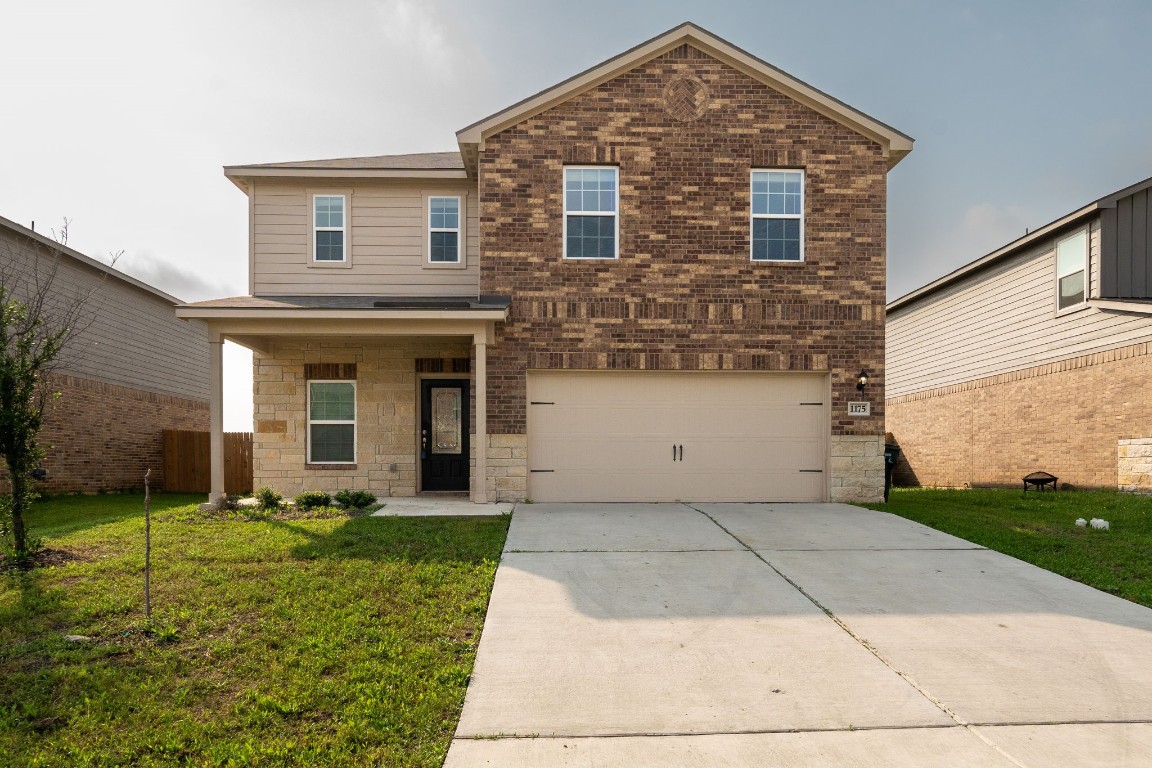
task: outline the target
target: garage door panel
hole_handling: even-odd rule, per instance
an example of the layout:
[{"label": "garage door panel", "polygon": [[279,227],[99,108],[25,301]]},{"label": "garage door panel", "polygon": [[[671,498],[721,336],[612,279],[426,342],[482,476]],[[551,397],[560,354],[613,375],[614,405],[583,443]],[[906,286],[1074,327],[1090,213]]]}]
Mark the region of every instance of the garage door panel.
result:
[{"label": "garage door panel", "polygon": [[757,440],[749,438],[713,439],[685,442],[683,451],[685,468],[691,470],[699,469],[717,472],[732,470],[737,471],[751,469],[758,473],[767,473],[823,469],[823,443],[820,439],[792,440],[781,438],[772,438]]},{"label": "garage door panel", "polygon": [[[823,501],[827,496],[825,469],[828,427],[826,375],[753,373],[569,372],[530,372],[528,376],[529,413],[528,420],[529,496],[540,501]],[[683,446],[683,456],[673,454],[673,446]]]},{"label": "garage door panel", "polygon": [[666,469],[665,464],[671,463],[671,443],[665,438],[643,438],[634,436],[627,440],[605,440],[602,435],[591,436],[579,436],[542,440],[533,446],[535,452],[531,457],[532,468],[543,470],[552,469],[589,470],[599,468],[628,467],[638,470],[661,472]]},{"label": "garage door panel", "polygon": [[682,427],[686,434],[701,435],[723,435],[746,434],[771,435],[778,434],[791,435],[818,434],[824,423],[823,409],[819,407],[761,408],[756,409],[718,408],[712,413],[693,415],[687,418],[672,416],[676,425]]}]

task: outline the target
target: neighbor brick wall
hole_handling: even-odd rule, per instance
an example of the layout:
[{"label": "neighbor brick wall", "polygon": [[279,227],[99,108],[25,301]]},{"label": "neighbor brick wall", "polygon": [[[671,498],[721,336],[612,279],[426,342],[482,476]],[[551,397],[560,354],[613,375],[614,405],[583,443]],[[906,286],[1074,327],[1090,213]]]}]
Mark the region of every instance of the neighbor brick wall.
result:
[{"label": "neighbor brick wall", "polygon": [[902,457],[894,480],[898,483],[930,486],[997,485],[1019,486],[1024,475],[1039,470],[1049,472],[1078,487],[1116,487],[1118,440],[1152,436],[1152,389],[1148,384],[1152,369],[1152,344],[1144,343],[895,398],[887,402],[887,427],[901,447]]},{"label": "neighbor brick wall", "polygon": [[[489,348],[489,429],[492,434],[521,434],[525,432],[526,369],[605,369],[832,371],[834,435],[880,435],[883,430],[882,378],[884,337],[886,162],[877,144],[686,44],[566,102],[486,139],[479,161],[483,293],[513,296],[510,319],[496,326],[496,341]],[[598,262],[562,259],[563,165],[608,164],[620,166],[620,260]],[[805,263],[795,264],[749,262],[750,169],[803,168],[806,172]],[[689,77],[704,89],[695,120],[667,99],[664,91],[677,77]],[[872,417],[848,419],[846,401],[856,399],[855,374],[863,367],[873,375]]]},{"label": "neighbor brick wall", "polygon": [[[48,471],[46,481],[36,483],[36,490],[45,493],[93,492],[143,488],[145,471],[151,469],[150,483],[153,489],[163,489],[162,431],[166,429],[189,430],[209,430],[209,403],[67,375],[54,375],[51,384],[61,395],[50,403],[38,441],[46,451],[44,466]],[[7,490],[6,471],[0,467],[0,489]]]}]

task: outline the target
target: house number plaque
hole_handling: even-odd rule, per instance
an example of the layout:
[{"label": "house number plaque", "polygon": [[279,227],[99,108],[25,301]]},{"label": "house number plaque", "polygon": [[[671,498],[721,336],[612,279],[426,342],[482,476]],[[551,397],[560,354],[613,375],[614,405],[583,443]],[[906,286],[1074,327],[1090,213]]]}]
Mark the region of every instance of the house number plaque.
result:
[{"label": "house number plaque", "polygon": [[851,416],[870,416],[870,402],[865,401],[863,402],[848,402],[848,414]]}]

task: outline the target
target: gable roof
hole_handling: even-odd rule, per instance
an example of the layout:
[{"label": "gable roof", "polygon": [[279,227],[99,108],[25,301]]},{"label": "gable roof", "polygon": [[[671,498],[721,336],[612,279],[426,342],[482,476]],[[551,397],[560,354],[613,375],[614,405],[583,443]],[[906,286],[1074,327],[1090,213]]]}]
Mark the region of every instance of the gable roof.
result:
[{"label": "gable roof", "polygon": [[1152,177],[1102,197],[1015,240],[990,253],[888,303],[885,310],[889,313],[905,307],[967,277],[1010,258],[1050,236],[1079,225],[1102,209],[1115,207],[1118,201],[1142,190],[1152,188]]},{"label": "gable roof", "polygon": [[687,43],[820,113],[875,141],[882,146],[890,169],[912,150],[914,139],[796,78],[757,57],[689,22],[678,26],[600,64],[456,132],[461,153],[470,173],[475,174],[478,150],[486,138],[601,84],[645,62]]},{"label": "gable roof", "polygon": [[224,170],[226,177],[243,190],[247,191],[247,179],[255,177],[309,176],[331,178],[377,178],[381,177],[402,178],[466,178],[465,166],[460,152],[444,152],[386,155],[226,166]]},{"label": "gable roof", "polygon": [[111,266],[83,254],[35,231],[0,216],[0,230],[7,230],[49,250],[62,255],[90,270],[99,272],[133,288],[173,305],[182,304],[180,300]]}]

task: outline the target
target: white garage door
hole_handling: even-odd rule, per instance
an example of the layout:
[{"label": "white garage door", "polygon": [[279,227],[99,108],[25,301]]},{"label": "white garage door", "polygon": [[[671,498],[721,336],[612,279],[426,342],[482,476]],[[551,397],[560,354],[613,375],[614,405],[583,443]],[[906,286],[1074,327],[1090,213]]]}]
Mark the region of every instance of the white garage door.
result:
[{"label": "white garage door", "polygon": [[704,372],[700,373],[533,371],[528,373],[528,426],[529,498],[540,501],[823,501],[826,497],[826,437],[830,431],[826,374]]}]

